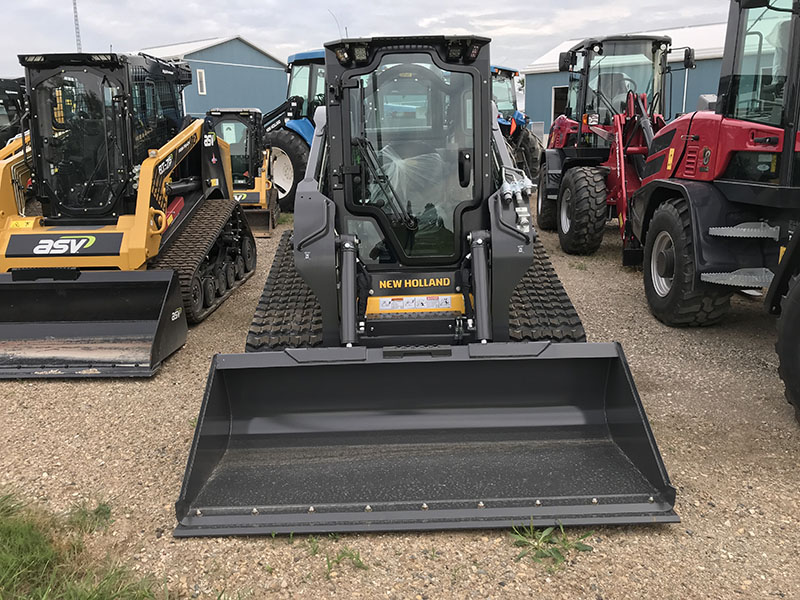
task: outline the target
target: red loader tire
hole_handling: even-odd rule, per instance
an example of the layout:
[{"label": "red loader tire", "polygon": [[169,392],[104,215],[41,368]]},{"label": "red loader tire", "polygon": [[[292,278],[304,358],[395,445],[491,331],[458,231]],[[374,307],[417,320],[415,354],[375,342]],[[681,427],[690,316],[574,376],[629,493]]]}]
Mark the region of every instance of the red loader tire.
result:
[{"label": "red loader tire", "polygon": [[695,284],[694,245],[688,205],[683,198],[667,200],[656,209],[647,231],[643,264],[645,293],[651,312],[658,320],[672,327],[693,327],[713,325],[720,321],[730,309],[730,299],[732,292],[720,286],[702,283]]},{"label": "red loader tire", "polygon": [[562,180],[558,198],[558,217],[557,221],[560,245],[566,254],[581,255],[594,254],[601,245],[607,218],[607,193],[604,173],[599,169],[591,167],[576,167],[567,171]]},{"label": "red loader tire", "polygon": [[779,373],[785,384],[785,392],[788,402],[794,406],[796,419],[800,422],[800,273],[791,279],[788,290],[782,301],[781,315],[777,321],[778,333],[776,348],[779,360]]}]

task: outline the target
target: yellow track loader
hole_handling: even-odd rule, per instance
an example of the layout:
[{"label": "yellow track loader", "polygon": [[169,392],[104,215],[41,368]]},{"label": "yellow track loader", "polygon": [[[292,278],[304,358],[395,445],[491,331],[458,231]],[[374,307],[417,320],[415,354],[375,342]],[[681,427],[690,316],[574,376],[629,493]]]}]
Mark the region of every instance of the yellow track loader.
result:
[{"label": "yellow track loader", "polygon": [[428,37],[339,40],[325,45],[327,99],[315,114],[315,131],[307,171],[296,196],[294,232],[281,240],[248,336],[246,353],[214,357],[176,512],[176,536],[504,527],[515,524],[603,524],[675,522],[674,493],[619,344],[587,344],[582,324],[531,225],[530,203],[534,188],[524,172],[513,167],[491,103],[488,41],[485,37]]},{"label": "yellow track loader", "polygon": [[279,214],[278,195],[272,181],[272,168],[273,160],[271,148],[267,147],[262,125],[262,115],[259,109],[226,109],[216,108],[207,112],[206,117],[210,119],[212,127],[219,138],[229,144],[231,158],[233,197],[247,213],[252,227],[259,227],[258,232],[268,232],[276,227]]},{"label": "yellow track loader", "polygon": [[19,56],[26,71],[27,136],[0,156],[0,377],[151,376],[164,359],[186,342],[187,324],[202,321],[254,272],[255,242],[240,207],[233,198],[229,150],[206,120],[183,119],[180,90],[192,80],[187,66],[142,55],[92,54],[48,54]]}]

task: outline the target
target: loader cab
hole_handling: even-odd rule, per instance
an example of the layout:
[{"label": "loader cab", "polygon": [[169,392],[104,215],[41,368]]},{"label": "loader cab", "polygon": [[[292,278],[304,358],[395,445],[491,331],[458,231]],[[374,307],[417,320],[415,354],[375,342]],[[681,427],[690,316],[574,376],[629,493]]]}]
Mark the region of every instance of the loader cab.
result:
[{"label": "loader cab", "polygon": [[324,105],[325,85],[324,50],[314,50],[289,56],[288,63],[289,80],[287,98],[301,98],[302,103],[298,102],[297,111],[289,117],[293,119],[306,118],[313,122],[313,116],[317,107]]},{"label": "loader cab", "polygon": [[592,147],[608,147],[608,141],[602,136],[593,134],[592,127],[611,131],[614,115],[625,113],[629,93],[646,94],[648,111],[652,114],[663,114],[668,55],[671,48],[671,38],[664,36],[616,36],[604,38],[587,39],[560,56],[559,69],[570,73],[569,92],[564,116],[578,124],[578,135],[575,141],[580,145]]},{"label": "loader cab", "polygon": [[479,207],[490,192],[490,143],[491,139],[489,69],[485,38],[441,38],[398,46],[389,39],[337,42],[326,45],[327,86],[335,93],[328,99],[330,164],[343,166],[328,173],[330,190],[344,221],[338,226],[361,239],[361,260],[368,265],[454,265],[463,258],[465,232],[475,228],[482,217]]},{"label": "loader cab", "polygon": [[180,130],[183,117],[180,90],[190,81],[191,73],[177,65],[142,55],[90,54],[52,54],[48,55],[20,55],[20,62],[25,68],[30,121],[34,193],[47,220],[104,219],[110,222],[121,214],[134,212],[138,169],[151,150],[161,147]]},{"label": "loader cab", "polygon": [[213,121],[213,128],[218,138],[229,144],[230,151],[233,189],[238,190],[249,190],[254,188],[256,180],[263,166],[265,154],[261,123],[262,117],[261,111],[257,109],[213,109],[207,113]]},{"label": "loader cab", "polygon": [[17,80],[9,79],[0,79],[0,147],[5,146],[7,142],[20,133],[21,133],[21,118],[23,110],[23,99],[22,88]]},{"label": "loader cab", "polygon": [[717,110],[730,126],[735,126],[735,121],[741,121],[742,132],[752,131],[750,146],[759,146],[751,150],[734,151],[724,178],[742,180],[772,185],[800,187],[800,156],[797,151],[798,121],[800,117],[800,97],[797,65],[800,64],[800,3],[796,0],[739,0],[731,3]]}]

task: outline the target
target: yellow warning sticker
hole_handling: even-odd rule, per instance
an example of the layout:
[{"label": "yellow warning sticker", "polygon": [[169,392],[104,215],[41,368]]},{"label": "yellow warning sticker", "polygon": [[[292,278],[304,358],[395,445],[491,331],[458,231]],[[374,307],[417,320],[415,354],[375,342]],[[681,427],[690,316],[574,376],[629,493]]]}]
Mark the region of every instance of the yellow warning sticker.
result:
[{"label": "yellow warning sticker", "polygon": [[32,229],[34,225],[34,220],[29,220],[12,220],[9,228],[16,229]]},{"label": "yellow warning sticker", "polygon": [[675,150],[674,148],[671,148],[668,155],[667,168],[668,172],[672,170],[674,158]]}]

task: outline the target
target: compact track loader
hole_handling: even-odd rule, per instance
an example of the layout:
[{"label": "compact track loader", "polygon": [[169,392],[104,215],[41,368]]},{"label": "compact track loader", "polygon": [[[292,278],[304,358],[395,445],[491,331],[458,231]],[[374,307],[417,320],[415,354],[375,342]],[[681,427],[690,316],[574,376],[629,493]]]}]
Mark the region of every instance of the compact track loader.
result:
[{"label": "compact track loader", "polygon": [[192,80],[187,66],[142,55],[90,54],[20,55],[26,73],[27,111],[24,128],[31,131],[24,144],[20,137],[0,157],[0,377],[151,376],[165,358],[185,343],[188,323],[201,321],[251,275],[255,267],[255,242],[242,212],[232,196],[229,145],[219,140],[207,120],[184,120],[179,91]]},{"label": "compact track loader", "polygon": [[343,39],[326,45],[326,106],[319,108],[308,168],[295,200],[295,231],[281,241],[248,337],[246,353],[214,357],[177,508],[177,536],[329,531],[503,527],[518,523],[554,524],[675,522],[674,494],[619,344],[587,344],[581,322],[530,223],[529,204],[534,185],[511,161],[491,104],[488,39],[476,37]]},{"label": "compact track loader", "polygon": [[258,230],[265,234],[276,227],[280,211],[277,192],[273,184],[272,177],[273,156],[271,150],[267,145],[262,123],[262,112],[257,109],[228,109],[214,108],[207,113],[216,135],[230,145],[232,175],[233,197],[247,213],[251,227],[256,227],[256,221],[263,222],[264,227]]}]

